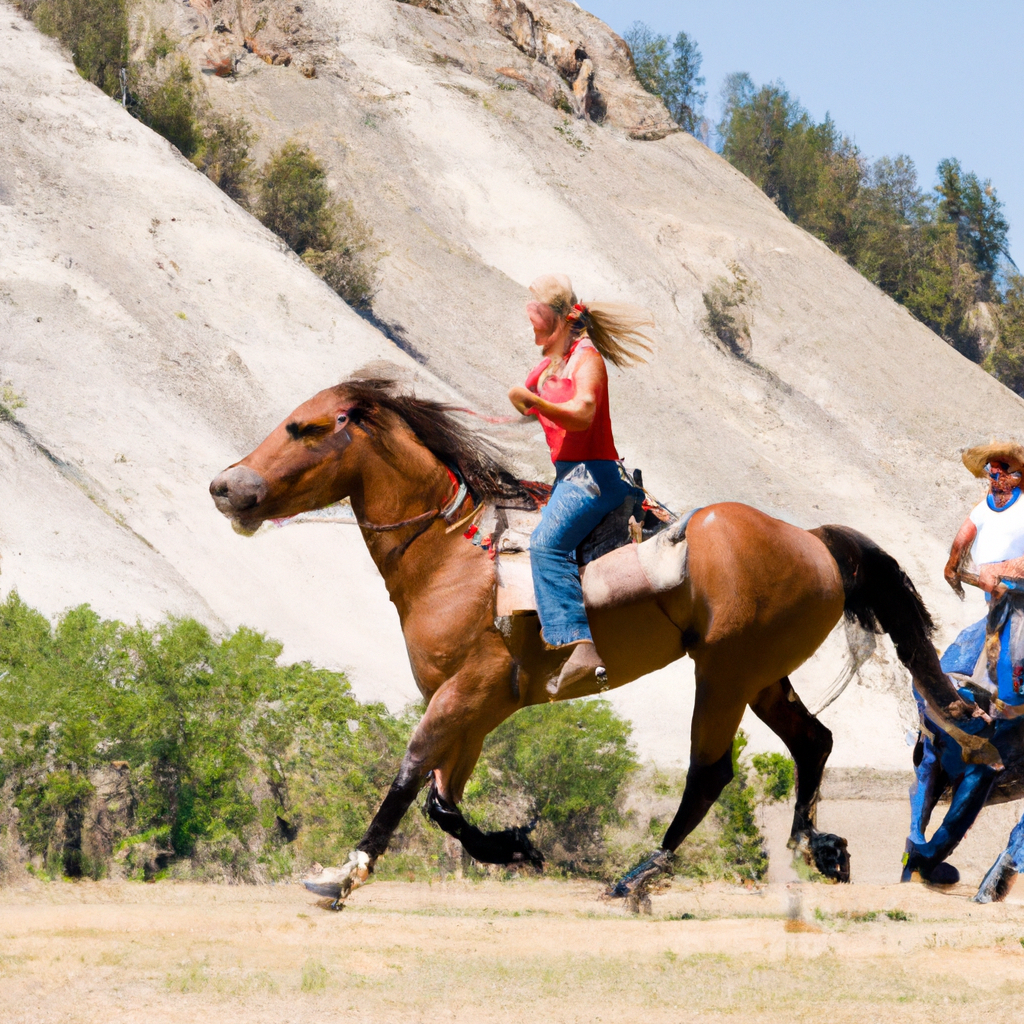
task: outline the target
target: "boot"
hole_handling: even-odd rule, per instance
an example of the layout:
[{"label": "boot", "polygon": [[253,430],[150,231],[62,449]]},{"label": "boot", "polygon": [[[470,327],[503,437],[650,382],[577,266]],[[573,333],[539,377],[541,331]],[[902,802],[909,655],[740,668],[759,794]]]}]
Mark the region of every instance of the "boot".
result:
[{"label": "boot", "polygon": [[570,656],[563,666],[556,680],[548,681],[547,690],[553,699],[564,695],[579,685],[590,681],[594,687],[588,692],[603,692],[607,687],[607,673],[606,668],[592,641],[580,641],[575,646]]},{"label": "boot", "polygon": [[904,864],[904,874],[918,872],[922,878],[937,884],[951,884],[945,881],[939,882],[939,867],[958,844],[974,822],[989,795],[996,773],[991,767],[976,765],[970,767],[957,787],[949,810],[931,840],[921,845],[908,840]]}]

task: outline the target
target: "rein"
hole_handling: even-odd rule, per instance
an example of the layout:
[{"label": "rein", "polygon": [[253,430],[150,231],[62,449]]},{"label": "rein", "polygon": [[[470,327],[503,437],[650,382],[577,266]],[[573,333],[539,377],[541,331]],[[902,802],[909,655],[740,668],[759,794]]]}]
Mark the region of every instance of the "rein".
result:
[{"label": "rein", "polygon": [[449,468],[445,467],[454,488],[454,493],[451,499],[442,507],[433,509],[397,523],[382,525],[365,522],[357,524],[363,529],[379,533],[397,530],[407,526],[440,518],[451,524],[452,519],[465,500],[468,494],[468,488],[464,480]]}]

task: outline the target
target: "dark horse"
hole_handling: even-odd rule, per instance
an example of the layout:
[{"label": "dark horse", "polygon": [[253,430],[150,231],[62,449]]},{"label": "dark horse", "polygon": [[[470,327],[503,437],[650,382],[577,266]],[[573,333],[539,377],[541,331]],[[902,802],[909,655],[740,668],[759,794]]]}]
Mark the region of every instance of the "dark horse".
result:
[{"label": "dark horse", "polygon": [[[342,868],[328,869],[309,886],[339,902],[370,873],[424,782],[430,780],[426,809],[434,821],[480,862],[542,864],[542,858],[521,828],[485,834],[466,821],[457,807],[489,732],[521,707],[547,702],[552,653],[537,642],[514,657],[496,621],[494,561],[451,526],[480,502],[529,496],[484,440],[458,423],[442,405],[403,394],[392,380],[366,377],[324,390],[296,409],[251,454],[219,474],[209,487],[217,507],[241,533],[253,533],[266,519],[286,517],[348,499],[399,615],[413,672],[428,707],[409,742],[399,773],[361,841]],[[913,585],[893,558],[859,533],[836,525],[805,531],[742,504],[726,503],[700,509],[685,525],[685,571],[676,587],[590,613],[593,635],[607,665],[609,686],[621,686],[688,654],[695,663],[696,692],[690,739],[690,765],[679,809],[656,853],[615,887],[624,896],[654,872],[668,869],[671,853],[699,823],[732,776],[731,744],[747,705],[783,740],[796,762],[797,790],[792,839],[826,876],[845,882],[850,877],[846,841],[815,829],[817,793],[832,741],[830,731],[809,713],[789,683],[789,675],[817,649],[845,612],[870,630],[888,632],[932,714],[965,743],[968,756],[989,757],[984,743],[961,732],[955,723],[972,715],[942,672],[930,640],[932,622]]]}]

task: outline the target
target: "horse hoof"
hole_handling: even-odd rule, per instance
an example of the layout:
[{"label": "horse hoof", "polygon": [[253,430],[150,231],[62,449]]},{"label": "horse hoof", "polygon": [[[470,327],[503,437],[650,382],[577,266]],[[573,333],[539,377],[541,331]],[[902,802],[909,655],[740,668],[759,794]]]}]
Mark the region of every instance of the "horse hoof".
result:
[{"label": "horse hoof", "polygon": [[338,882],[321,882],[314,880],[303,879],[302,883],[307,890],[317,895],[337,902],[342,898],[343,890],[342,884]]},{"label": "horse hoof", "polygon": [[945,862],[941,862],[933,867],[929,868],[919,863],[914,864],[909,853],[904,859],[904,864],[901,876],[901,883],[915,882],[936,887],[948,887],[957,884],[960,880],[960,873],[954,866]]},{"label": "horse hoof", "polygon": [[941,862],[930,871],[927,876],[927,881],[929,884],[942,886],[957,884],[960,880],[960,873],[954,866],[945,862]]},{"label": "horse hoof", "polygon": [[847,841],[839,836],[827,833],[814,833],[810,838],[810,848],[816,869],[828,879],[841,883],[850,883],[850,858]]},{"label": "horse hoof", "polygon": [[364,884],[372,870],[372,865],[369,855],[362,851],[357,850],[350,853],[346,863],[339,868],[324,868],[317,875],[301,880],[307,890],[317,895],[331,900],[333,909],[341,909],[342,902],[355,889]]},{"label": "horse hoof", "polygon": [[829,833],[821,833],[812,829],[794,834],[788,844],[805,863],[816,870],[827,879],[835,882],[846,883],[850,882],[850,858],[845,838]]},{"label": "horse hoof", "polygon": [[973,898],[972,902],[983,904],[1004,901],[1012,888],[1017,876],[1017,872],[1009,855],[1004,851],[986,875],[977,893]]},{"label": "horse hoof", "polygon": [[606,896],[610,898],[624,898],[636,903],[638,910],[645,894],[646,887],[654,877],[662,873],[670,873],[673,857],[670,851],[660,850],[650,856],[625,875],[613,887],[606,891]]}]

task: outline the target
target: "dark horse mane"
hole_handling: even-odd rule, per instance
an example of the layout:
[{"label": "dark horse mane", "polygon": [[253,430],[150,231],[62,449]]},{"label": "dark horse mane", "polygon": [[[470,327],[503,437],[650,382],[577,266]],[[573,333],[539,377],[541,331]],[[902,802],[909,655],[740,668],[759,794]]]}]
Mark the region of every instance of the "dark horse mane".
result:
[{"label": "dark horse mane", "polygon": [[[444,464],[458,471],[477,500],[504,499],[533,505],[534,499],[530,492],[504,462],[504,455],[499,447],[479,433],[460,423],[450,414],[458,408],[404,392],[397,380],[384,376],[366,376],[345,381],[338,387],[354,404],[349,414],[353,422],[382,427],[379,413],[383,411],[390,412],[405,422],[422,444]],[[374,439],[387,446],[386,436],[382,433]]]}]

